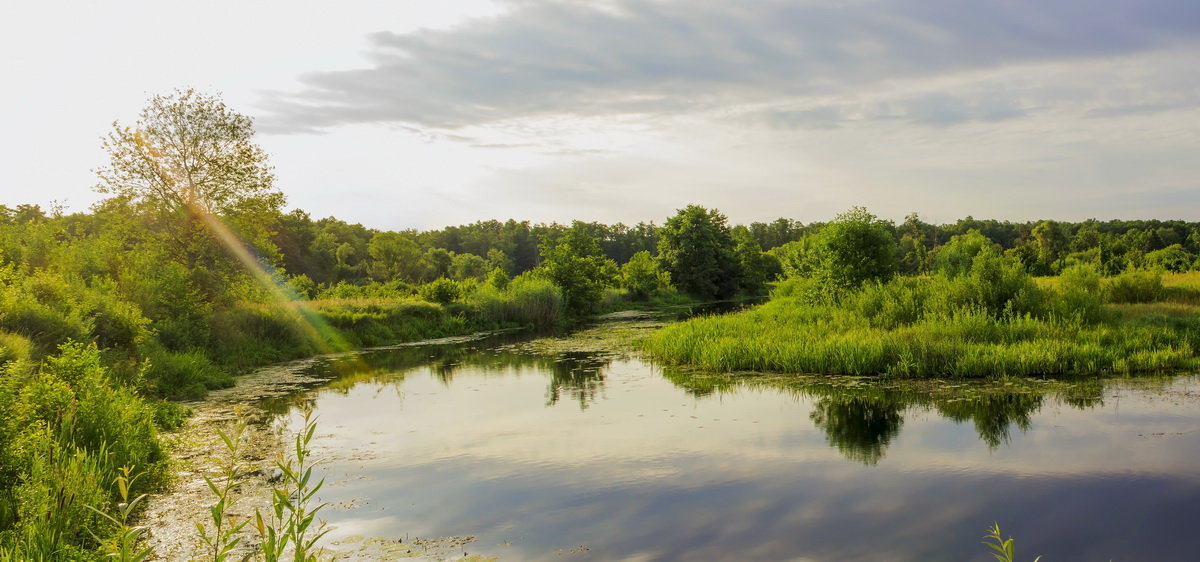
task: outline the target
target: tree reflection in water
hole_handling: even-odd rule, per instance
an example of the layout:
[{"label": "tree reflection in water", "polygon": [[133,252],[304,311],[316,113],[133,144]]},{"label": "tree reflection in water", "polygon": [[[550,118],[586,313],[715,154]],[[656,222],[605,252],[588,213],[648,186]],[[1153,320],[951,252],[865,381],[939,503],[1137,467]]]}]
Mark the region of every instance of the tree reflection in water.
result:
[{"label": "tree reflection in water", "polygon": [[906,411],[934,412],[958,423],[971,422],[980,440],[993,449],[1009,443],[1014,428],[1024,432],[1031,428],[1032,418],[1050,398],[1069,407],[1083,410],[1103,405],[1103,384],[1097,381],[1074,382],[1027,379],[1003,381],[905,381],[813,376],[730,375],[701,372],[687,372],[667,367],[663,376],[698,399],[718,393],[735,393],[744,388],[783,389],[801,399],[814,401],[809,419],[824,432],[828,443],[839,450],[846,458],[868,465],[875,465],[885,456],[887,448],[899,435]]},{"label": "tree reflection in water", "polygon": [[[1031,428],[1033,416],[1049,401],[1078,409],[1088,409],[1103,404],[1104,385],[1097,381],[1076,382],[1023,379],[999,381],[906,381],[845,377],[746,374],[740,375],[687,371],[665,366],[662,376],[696,398],[760,388],[786,392],[814,404],[808,418],[824,433],[828,443],[847,458],[868,465],[878,464],[900,433],[907,411],[932,412],[959,423],[971,422],[977,435],[990,449],[1008,444],[1014,428],[1023,432]],[[359,356],[312,362],[315,384],[327,392],[346,392],[357,383],[365,381],[394,383],[396,389],[408,373],[426,368],[447,387],[461,368],[469,367],[482,376],[503,376],[532,370],[550,375],[545,394],[547,407],[569,400],[585,410],[605,396],[606,372],[614,356],[592,351],[562,351],[554,353],[531,353],[516,346],[524,338],[518,335],[489,338],[458,345],[417,345],[377,351]],[[267,412],[281,413],[314,397],[306,393],[295,393],[262,401]]]},{"label": "tree reflection in water", "polygon": [[847,396],[838,398],[828,397],[817,399],[809,418],[825,432],[828,442],[849,459],[873,466],[883,457],[887,447],[898,434],[903,423],[902,406],[895,402],[868,397]]},{"label": "tree reflection in water", "polygon": [[551,363],[551,378],[546,392],[547,406],[557,405],[564,395],[579,403],[581,410],[586,410],[602,393],[605,387],[604,369],[611,361],[610,357],[596,353],[584,352],[564,352]]}]

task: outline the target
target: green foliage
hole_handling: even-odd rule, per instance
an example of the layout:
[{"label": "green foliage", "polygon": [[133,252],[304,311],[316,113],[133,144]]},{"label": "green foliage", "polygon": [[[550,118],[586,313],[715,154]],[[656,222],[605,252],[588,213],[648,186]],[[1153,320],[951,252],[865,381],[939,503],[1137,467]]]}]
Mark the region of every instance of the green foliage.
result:
[{"label": "green foliage", "polygon": [[148,497],[144,493],[130,500],[130,488],[140,475],[132,475],[132,467],[119,467],[120,474],[116,479],[119,497],[113,509],[114,514],[110,514],[90,506],[87,506],[112,524],[114,528],[111,539],[102,539],[93,532],[93,536],[101,545],[101,549],[108,558],[122,562],[141,562],[150,558],[153,549],[141,547],[142,538],[147,530],[144,526],[136,526],[131,523],[139,511],[141,503]]},{"label": "green foliage", "polygon": [[885,283],[869,283],[835,301],[809,298],[813,280],[790,281],[777,285],[772,301],[749,311],[718,317],[696,319],[664,328],[647,341],[647,350],[669,362],[693,364],[724,371],[749,370],[837,374],[931,377],[984,377],[1126,373],[1194,368],[1200,365],[1200,320],[1191,314],[1165,316],[1156,312],[1113,314],[1100,305],[1100,278],[1093,266],[1078,266],[1067,271],[1052,290],[1039,289],[1021,267],[988,248],[974,258],[970,273],[953,278],[897,278]]},{"label": "green foliage", "polygon": [[738,238],[734,253],[737,258],[741,275],[739,282],[739,292],[750,295],[759,295],[764,293],[768,283],[775,280],[781,273],[780,261],[773,255],[763,252],[757,241],[748,235]]},{"label": "green foliage", "polygon": [[506,273],[504,269],[497,267],[491,271],[488,277],[487,285],[499,290],[503,290],[506,289],[511,281],[511,277]]},{"label": "green foliage", "polygon": [[311,278],[304,274],[299,274],[290,276],[286,280],[285,287],[293,297],[302,300],[309,300],[315,298],[318,288],[316,284]]},{"label": "green foliage", "polygon": [[1191,270],[1196,260],[1196,256],[1184,249],[1183,245],[1177,244],[1173,244],[1162,249],[1153,251],[1145,254],[1145,262],[1151,267],[1160,268],[1166,271],[1179,272],[1183,272]]},{"label": "green foliage", "polygon": [[368,246],[368,251],[371,258],[368,268],[372,279],[379,282],[398,280],[411,283],[421,281],[427,268],[423,253],[417,242],[405,233],[393,232],[378,232],[371,240]]},{"label": "green foliage", "polygon": [[1163,295],[1163,281],[1162,274],[1156,271],[1132,270],[1106,280],[1103,286],[1103,294],[1105,302],[1116,303],[1145,303],[1157,301]]},{"label": "green foliage", "polygon": [[428,301],[443,304],[447,304],[460,299],[463,295],[463,289],[459,283],[449,279],[444,278],[440,278],[420,287],[418,291],[421,297]]},{"label": "green foliage", "polygon": [[543,262],[538,269],[539,274],[550,280],[562,290],[566,308],[571,314],[581,315],[591,313],[600,301],[606,288],[614,283],[618,268],[613,261],[603,256],[597,241],[587,233],[586,225],[577,221],[572,227],[564,232],[559,240],[545,242],[541,249]]},{"label": "green foliage", "polygon": [[[15,552],[20,559],[71,559],[87,557],[86,553],[114,540],[120,540],[122,529],[99,535],[107,518],[95,509],[124,494],[138,495],[163,481],[165,456],[155,430],[154,411],[136,393],[116,383],[97,346],[67,342],[38,369],[21,362],[8,363],[0,380],[0,551]],[[135,483],[127,479],[122,486],[120,467],[142,466],[146,477]]]},{"label": "green foliage", "polygon": [[207,355],[197,350],[182,352],[163,351],[152,352],[148,359],[145,374],[149,392],[156,396],[171,400],[193,400],[201,398],[211,389],[231,387],[234,382],[231,375],[214,364]]},{"label": "green foliage", "polygon": [[360,299],[403,299],[417,294],[417,290],[410,284],[396,280],[380,283],[373,283],[362,285],[353,284],[343,281],[319,288],[314,299],[321,300]]},{"label": "green foliage", "polygon": [[209,520],[205,523],[196,523],[196,530],[205,552],[205,559],[214,562],[222,562],[232,559],[241,540],[239,534],[250,522],[250,518],[242,518],[239,522],[231,516],[237,496],[236,491],[240,484],[238,479],[244,468],[240,464],[244,442],[245,422],[241,421],[227,426],[217,432],[224,448],[218,469],[219,477],[215,479],[207,475],[203,477],[205,484],[216,500],[209,508]]},{"label": "green foliage", "polygon": [[648,251],[641,251],[633,255],[629,261],[621,267],[621,284],[628,291],[631,298],[637,301],[644,301],[649,300],[652,294],[669,284],[669,275],[659,269],[658,264]]},{"label": "green foliage", "polygon": [[204,95],[193,88],[151,97],[133,127],[124,127],[117,123],[102,145],[110,157],[110,165],[98,171],[101,181],[98,190],[146,203],[158,211],[173,214],[188,207],[197,207],[205,212],[223,215],[261,206],[278,208],[283,202],[282,195],[272,190],[274,178],[266,162],[267,154],[250,140],[254,133],[251,119],[230,109],[216,96]]},{"label": "green foliage", "polygon": [[[983,538],[985,539],[984,544],[988,546],[992,553],[993,558],[999,562],[1015,562],[1015,548],[1013,538],[1003,539],[1001,533],[998,523],[994,523]],[[1033,560],[1037,562],[1042,558],[1039,556]]]},{"label": "green foliage", "polygon": [[[109,164],[97,171],[100,179],[97,191],[116,195],[111,202],[152,227],[142,232],[142,237],[155,239],[170,260],[187,269],[189,285],[210,300],[218,299],[235,278],[246,275],[232,253],[251,248],[261,257],[276,253],[269,234],[277,221],[285,197],[273,188],[274,177],[264,151],[250,140],[254,133],[251,119],[228,108],[219,98],[188,89],[151,97],[132,128],[116,124],[102,145],[109,156]],[[230,241],[230,233],[238,238]]]},{"label": "green foliage", "polygon": [[726,222],[726,217],[716,210],[709,210],[697,205],[689,205],[667,220],[661,230],[658,245],[658,254],[663,270],[669,273],[671,282],[680,291],[701,299],[724,299],[733,296],[738,289],[741,273],[733,239]]},{"label": "green foliage", "polygon": [[807,277],[798,276],[796,277],[789,277],[775,283],[769,293],[770,297],[773,299],[792,297],[810,302],[822,302],[827,294],[822,292],[819,283],[814,279]]},{"label": "green foliage", "polygon": [[1054,273],[1058,266],[1057,262],[1067,247],[1067,235],[1062,224],[1051,220],[1045,220],[1036,225],[1031,232],[1033,239],[1030,245],[1036,253],[1036,260],[1029,265],[1028,269],[1035,274],[1042,275],[1048,275]]},{"label": "green foliage", "polygon": [[29,338],[16,334],[4,332],[0,332],[0,369],[5,363],[16,361],[28,361],[34,355],[34,344]]},{"label": "green foliage", "polygon": [[493,328],[517,326],[553,326],[561,323],[565,315],[565,299],[560,289],[552,281],[527,274],[513,279],[506,287],[500,288],[490,285],[484,285],[467,297],[467,303],[482,328]]},{"label": "green foliage", "polygon": [[316,307],[315,312],[320,321],[336,332],[348,345],[356,347],[383,345],[398,342],[465,334],[475,328],[465,318],[450,315],[442,305],[418,299],[405,300],[353,301],[326,303]]},{"label": "green foliage", "polygon": [[876,217],[862,207],[855,207],[841,215],[814,235],[809,251],[804,256],[805,265],[804,269],[830,291],[836,292],[855,288],[868,281],[885,281],[897,273],[897,245],[891,231],[891,224]]},{"label": "green foliage", "polygon": [[943,277],[936,278],[939,288],[931,293],[930,308],[944,314],[953,314],[962,309],[980,310],[994,316],[1005,315],[1043,315],[1045,296],[1021,265],[999,254],[997,248],[985,246],[971,261],[969,273],[950,279]]},{"label": "green foliage", "polygon": [[974,258],[986,248],[998,252],[1000,247],[982,235],[978,230],[972,229],[965,234],[955,236],[946,244],[938,248],[934,255],[934,261],[937,271],[950,278],[954,278],[970,272]]},{"label": "green foliage", "polygon": [[1065,268],[1060,276],[1058,285],[1055,289],[1057,295],[1050,301],[1053,307],[1052,312],[1061,318],[1076,318],[1085,323],[1093,323],[1101,320],[1104,313],[1102,305],[1101,276],[1095,265],[1081,264]]},{"label": "green foliage", "polygon": [[454,279],[458,280],[475,279],[481,279],[487,275],[490,270],[488,261],[478,255],[467,253],[461,253],[453,256],[451,266],[451,273]]},{"label": "green foliage", "polygon": [[317,519],[317,513],[327,504],[315,504],[315,498],[324,483],[324,479],[313,480],[313,462],[310,458],[309,447],[316,430],[316,421],[307,410],[304,415],[304,427],[294,438],[290,459],[277,461],[276,466],[282,473],[281,483],[273,488],[271,511],[266,515],[256,508],[254,526],[260,538],[261,553],[265,562],[277,562],[284,559],[290,548],[294,562],[309,562],[318,560],[318,550],[315,544],[329,531],[324,522]]}]

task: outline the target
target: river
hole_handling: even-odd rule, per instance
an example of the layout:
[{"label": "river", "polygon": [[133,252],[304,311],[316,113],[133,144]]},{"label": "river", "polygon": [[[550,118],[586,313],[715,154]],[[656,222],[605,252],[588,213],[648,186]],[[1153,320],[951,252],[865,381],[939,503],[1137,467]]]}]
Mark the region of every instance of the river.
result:
[{"label": "river", "polygon": [[368,558],[411,553],[444,560],[470,555],[511,560],[991,560],[981,538],[994,521],[1016,539],[1018,558],[1052,560],[1194,560],[1200,511],[1200,379],[1195,375],[1092,381],[905,382],[823,377],[723,376],[666,369],[632,351],[626,343],[657,325],[643,320],[612,321],[559,339],[503,335],[456,343],[406,346],[305,363],[305,374],[325,384],[260,404],[288,430],[298,429],[303,408],[318,415],[318,431],[312,447],[326,482],[320,496],[330,530],[324,544]]}]

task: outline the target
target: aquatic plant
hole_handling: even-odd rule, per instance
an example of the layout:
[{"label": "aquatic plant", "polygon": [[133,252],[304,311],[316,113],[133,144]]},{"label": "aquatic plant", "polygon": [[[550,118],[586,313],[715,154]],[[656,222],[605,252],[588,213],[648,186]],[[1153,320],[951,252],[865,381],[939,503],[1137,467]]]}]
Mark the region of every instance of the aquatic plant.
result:
[{"label": "aquatic plant", "polygon": [[219,468],[219,477],[215,479],[209,476],[204,476],[205,483],[216,499],[215,503],[209,507],[209,520],[208,525],[197,523],[196,527],[199,538],[203,544],[207,553],[207,559],[213,562],[222,562],[229,559],[243,539],[239,534],[251,520],[232,521],[229,513],[236,499],[236,491],[239,486],[240,459],[246,426],[243,421],[228,426],[217,433],[225,449],[222,463]]},{"label": "aquatic plant", "polygon": [[[984,537],[985,541],[983,544],[987,545],[992,551],[992,556],[999,562],[1015,562],[1015,550],[1014,541],[1011,537],[1003,540],[999,524],[995,522]],[[1038,562],[1042,556],[1037,556],[1033,562]]]},{"label": "aquatic plant", "polygon": [[104,539],[94,534],[94,538],[101,543],[101,549],[107,557],[122,562],[140,562],[149,558],[152,553],[152,548],[141,546],[142,540],[147,531],[146,526],[131,524],[147,496],[143,493],[130,500],[130,487],[142,474],[133,474],[133,467],[120,467],[120,475],[115,479],[118,486],[119,500],[115,506],[114,514],[110,514],[91,506],[86,506],[114,525],[115,531],[110,539]]},{"label": "aquatic plant", "polygon": [[272,510],[265,516],[257,509],[253,525],[261,540],[261,556],[267,562],[277,562],[285,559],[290,551],[294,562],[309,562],[319,560],[319,552],[315,544],[329,531],[324,522],[317,519],[317,514],[326,504],[313,504],[316,495],[324,484],[324,479],[313,481],[313,463],[310,458],[309,448],[317,427],[311,411],[305,410],[303,429],[294,436],[292,454],[295,458],[276,460],[276,466],[281,472],[280,482],[272,490]]}]

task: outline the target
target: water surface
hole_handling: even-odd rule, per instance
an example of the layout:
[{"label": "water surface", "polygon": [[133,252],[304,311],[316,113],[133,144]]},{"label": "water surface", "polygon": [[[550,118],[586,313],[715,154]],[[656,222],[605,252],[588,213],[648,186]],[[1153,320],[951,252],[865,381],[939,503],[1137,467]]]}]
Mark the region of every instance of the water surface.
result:
[{"label": "water surface", "polygon": [[1200,509],[1200,380],[1195,376],[1068,383],[875,385],[849,379],[717,378],[676,373],[635,357],[596,351],[529,352],[512,347],[512,338],[492,338],[467,344],[398,348],[316,365],[339,376],[325,386],[270,405],[296,428],[299,405],[315,409],[320,426],[313,450],[326,460],[323,516],[336,528],[327,538],[476,536],[464,551],[514,560],[990,560],[980,538],[994,520],[1017,539],[1019,558],[1051,560],[1195,560]]}]

